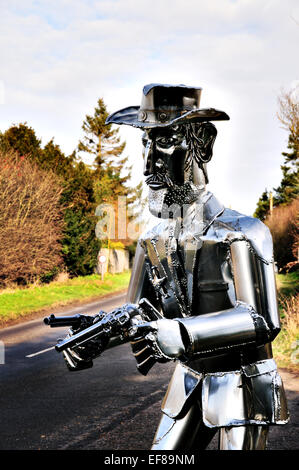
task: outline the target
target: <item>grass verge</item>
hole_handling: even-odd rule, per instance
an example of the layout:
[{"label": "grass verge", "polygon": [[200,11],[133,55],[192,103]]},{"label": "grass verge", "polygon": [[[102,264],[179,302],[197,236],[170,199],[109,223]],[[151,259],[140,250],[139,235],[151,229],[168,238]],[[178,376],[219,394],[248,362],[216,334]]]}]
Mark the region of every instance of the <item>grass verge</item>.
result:
[{"label": "grass verge", "polygon": [[298,290],[299,284],[299,273],[291,273],[284,275],[277,275],[278,296],[281,321],[281,331],[274,341],[273,344],[273,355],[279,367],[286,368],[296,373],[299,373],[299,294]]},{"label": "grass verge", "polygon": [[2,325],[40,311],[63,306],[79,301],[96,299],[108,294],[124,290],[128,287],[130,276],[130,271],[117,274],[106,274],[103,282],[100,275],[93,275],[75,278],[60,282],[51,282],[50,284],[38,286],[32,286],[22,289],[7,289],[0,291],[0,324]]}]

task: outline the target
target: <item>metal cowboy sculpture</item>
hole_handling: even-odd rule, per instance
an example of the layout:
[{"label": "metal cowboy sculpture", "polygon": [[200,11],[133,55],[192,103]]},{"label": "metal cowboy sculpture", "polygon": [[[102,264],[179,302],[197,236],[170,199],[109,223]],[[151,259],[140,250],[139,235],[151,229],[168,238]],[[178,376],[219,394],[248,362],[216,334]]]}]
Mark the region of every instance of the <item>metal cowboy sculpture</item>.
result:
[{"label": "metal cowboy sculpture", "polygon": [[[130,342],[140,372],[145,375],[156,362],[176,361],[175,369],[162,405],[162,417],[152,445],[153,450],[205,449],[217,431],[219,431],[219,449],[253,450],[265,448],[269,424],[284,424],[289,420],[284,388],[272,356],[271,343],[280,331],[273,264],[272,241],[268,228],[258,220],[224,208],[206,188],[208,180],[206,165],[210,160],[217,131],[211,121],[228,120],[227,114],[217,109],[200,109],[201,88],[156,84],[144,86],[141,105],[123,109],[109,116],[106,123],[131,125],[143,130],[144,160],[144,173],[149,189],[149,209],[157,219],[157,224],[140,236],[127,297],[127,304],[109,313],[101,312],[94,317],[81,316],[74,318],[68,337],[56,345],[56,349],[63,352],[68,367],[73,370],[90,367],[94,359],[117,338]],[[59,319],[51,316],[46,323],[59,327]]]}]

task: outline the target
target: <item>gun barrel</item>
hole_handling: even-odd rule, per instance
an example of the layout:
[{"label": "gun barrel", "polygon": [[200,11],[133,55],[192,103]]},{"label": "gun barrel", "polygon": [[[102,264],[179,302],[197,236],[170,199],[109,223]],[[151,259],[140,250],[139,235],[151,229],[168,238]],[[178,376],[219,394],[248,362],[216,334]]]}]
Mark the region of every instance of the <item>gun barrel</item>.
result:
[{"label": "gun barrel", "polygon": [[75,346],[78,346],[91,339],[95,337],[99,337],[102,334],[104,334],[102,322],[99,322],[65,339],[59,343],[57,343],[55,347],[56,351],[61,352],[67,348],[71,348]]},{"label": "gun barrel", "polygon": [[44,318],[44,323],[52,328],[57,327],[69,326],[70,327],[79,327],[81,323],[82,317],[81,313],[76,315],[70,316],[60,316],[56,317],[53,313],[48,317]]}]

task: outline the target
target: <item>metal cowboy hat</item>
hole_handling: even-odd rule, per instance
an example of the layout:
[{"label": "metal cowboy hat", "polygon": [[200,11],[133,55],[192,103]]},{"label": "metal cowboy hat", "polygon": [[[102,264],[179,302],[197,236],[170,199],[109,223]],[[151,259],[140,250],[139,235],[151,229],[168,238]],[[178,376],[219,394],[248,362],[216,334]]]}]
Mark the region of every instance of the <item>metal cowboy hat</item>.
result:
[{"label": "metal cowboy hat", "polygon": [[212,108],[200,109],[201,88],[197,87],[189,87],[184,85],[150,84],[143,87],[143,92],[141,106],[133,106],[122,109],[110,115],[106,120],[106,124],[124,124],[139,128],[147,128],[164,127],[191,122],[216,121],[219,120],[229,120],[229,116],[225,112]]}]

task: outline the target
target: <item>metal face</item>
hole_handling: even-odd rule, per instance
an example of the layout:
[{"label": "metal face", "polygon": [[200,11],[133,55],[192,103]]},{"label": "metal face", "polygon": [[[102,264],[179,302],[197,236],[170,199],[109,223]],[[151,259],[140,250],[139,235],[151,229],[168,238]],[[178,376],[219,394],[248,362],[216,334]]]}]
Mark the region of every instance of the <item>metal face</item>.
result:
[{"label": "metal face", "polygon": [[156,128],[145,131],[142,139],[143,147],[145,183],[149,186],[149,208],[154,215],[164,218],[174,218],[173,210],[167,208],[173,205],[181,206],[185,204],[190,204],[196,201],[205,188],[208,178],[205,164],[211,159],[214,142],[218,131],[212,123],[205,123],[189,123],[184,125],[165,128]]},{"label": "metal face", "polygon": [[142,140],[143,144],[145,182],[149,187],[149,207],[151,212],[156,216],[166,218],[173,217],[171,206],[176,205],[180,207],[184,204],[190,204],[197,198],[199,193],[202,188],[200,178],[197,177],[196,184],[193,181],[193,166],[190,162],[190,156],[189,147],[184,126],[175,126],[163,129],[154,129],[144,132]]},{"label": "metal face", "polygon": [[161,130],[154,129],[150,131],[145,131],[142,138],[142,142],[144,147],[144,156],[145,164],[144,169],[145,181],[150,188],[154,190],[165,188],[172,188],[175,184],[180,186],[185,183],[184,173],[185,163],[188,147],[184,133],[182,128],[169,128]]}]

